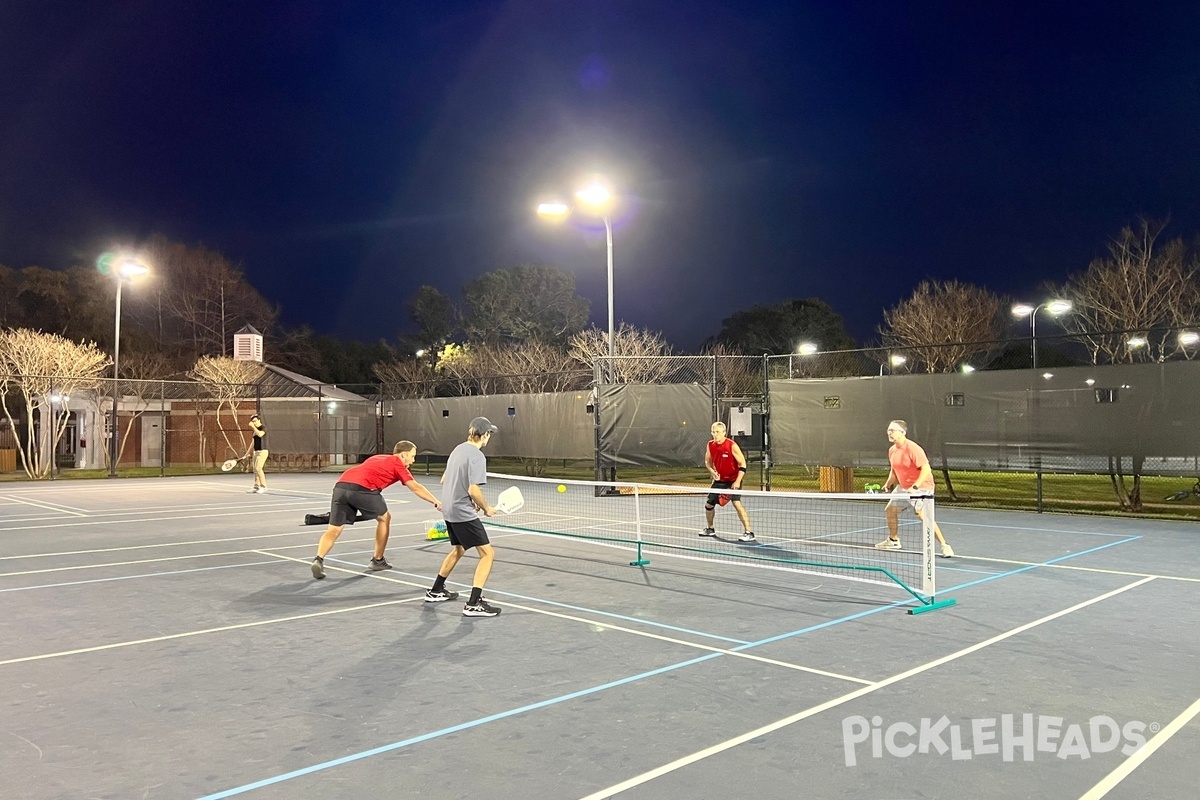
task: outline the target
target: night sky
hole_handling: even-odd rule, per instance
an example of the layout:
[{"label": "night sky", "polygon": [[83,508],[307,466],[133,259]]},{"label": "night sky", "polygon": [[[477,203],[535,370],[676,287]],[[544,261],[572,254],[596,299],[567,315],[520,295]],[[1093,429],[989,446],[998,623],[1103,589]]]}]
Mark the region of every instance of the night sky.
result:
[{"label": "night sky", "polygon": [[966,280],[1024,299],[1040,298],[1039,285],[1084,269],[1111,237],[1141,214],[1172,219],[1167,236],[1200,235],[1200,5],[1194,3],[730,2],[568,2],[408,2],[29,2],[9,0],[0,18],[0,264],[67,267],[154,232],[221,250],[282,313],[284,322],[358,339],[390,338],[410,325],[403,303],[424,282],[451,293],[482,272],[527,263],[553,264],[573,272],[599,326],[606,321],[604,227],[583,217],[555,227],[533,216],[535,203],[552,195],[567,197],[590,172],[604,172],[622,199],[615,216],[616,317],[663,332],[678,349],[695,349],[732,311],[791,298],[819,296],[840,312],[859,341],[871,337],[883,314],[925,278]]}]

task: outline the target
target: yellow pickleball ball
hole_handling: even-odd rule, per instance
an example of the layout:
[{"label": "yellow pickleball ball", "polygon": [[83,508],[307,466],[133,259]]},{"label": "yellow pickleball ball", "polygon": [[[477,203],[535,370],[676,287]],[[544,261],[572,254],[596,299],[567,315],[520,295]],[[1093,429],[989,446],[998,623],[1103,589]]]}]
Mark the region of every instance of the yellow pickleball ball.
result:
[{"label": "yellow pickleball ball", "polygon": [[560,493],[564,493],[568,490],[567,489],[566,485],[561,484],[557,486],[557,491]]}]

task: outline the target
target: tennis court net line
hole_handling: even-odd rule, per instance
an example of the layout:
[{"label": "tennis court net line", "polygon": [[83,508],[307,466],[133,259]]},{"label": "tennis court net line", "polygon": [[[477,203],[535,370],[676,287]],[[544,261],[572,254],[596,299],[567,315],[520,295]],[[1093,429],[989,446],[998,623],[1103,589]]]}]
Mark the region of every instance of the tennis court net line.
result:
[{"label": "tennis court net line", "polygon": [[[708,488],[629,482],[605,482],[555,479],[489,473],[485,492],[491,502],[504,490],[517,486],[525,501],[519,510],[485,519],[489,526],[578,539],[634,552],[633,566],[648,566],[651,555],[788,571],[902,588],[920,602],[914,613],[953,603],[937,601],[933,496],[712,490]],[[895,518],[899,547],[880,546],[889,539],[889,516]],[[921,508],[921,518],[914,513],[914,504]]]}]

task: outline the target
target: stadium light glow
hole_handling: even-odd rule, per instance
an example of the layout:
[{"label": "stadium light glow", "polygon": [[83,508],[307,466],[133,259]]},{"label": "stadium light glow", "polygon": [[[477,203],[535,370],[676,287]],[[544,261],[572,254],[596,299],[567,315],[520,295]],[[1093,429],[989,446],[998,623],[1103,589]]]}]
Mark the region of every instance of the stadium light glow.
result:
[{"label": "stadium light glow", "polygon": [[570,213],[570,209],[566,204],[559,202],[540,203],[536,208],[536,212],[539,216],[548,217],[565,217]]},{"label": "stadium light glow", "polygon": [[797,353],[801,355],[812,355],[818,352],[818,345],[810,342],[803,342],[797,348]]},{"label": "stadium light glow", "polygon": [[1055,299],[1036,305],[1025,303],[1019,303],[1014,305],[1011,310],[1013,316],[1020,319],[1028,317],[1030,321],[1032,364],[1033,369],[1037,369],[1036,324],[1037,311],[1044,309],[1053,315],[1058,316],[1071,310],[1073,306],[1070,301],[1059,299]]},{"label": "stadium light glow", "polygon": [[602,184],[598,182],[594,182],[576,193],[576,197],[582,202],[596,209],[600,209],[607,205],[612,198],[611,192]]},{"label": "stadium light glow", "polygon": [[1193,331],[1183,331],[1178,336],[1178,343],[1183,346],[1191,346],[1200,342],[1200,333]]}]

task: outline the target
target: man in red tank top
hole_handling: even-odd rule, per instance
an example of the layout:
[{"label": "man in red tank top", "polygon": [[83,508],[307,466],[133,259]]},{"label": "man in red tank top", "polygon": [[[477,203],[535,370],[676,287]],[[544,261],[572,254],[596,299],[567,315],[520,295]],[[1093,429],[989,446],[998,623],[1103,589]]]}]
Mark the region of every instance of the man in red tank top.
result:
[{"label": "man in red tank top", "polygon": [[[746,470],[746,460],[738,444],[727,437],[727,429],[724,423],[716,422],[711,426],[712,440],[708,443],[705,455],[705,464],[713,480],[711,489],[740,489]],[[756,543],[756,538],[752,531],[749,517],[738,494],[713,492],[707,496],[705,507],[707,525],[699,535],[703,537],[717,537],[714,524],[716,506],[731,501],[745,530],[737,541],[744,543]]]},{"label": "man in red tank top", "polygon": [[[891,446],[888,453],[891,470],[882,488],[886,493],[896,487],[895,497],[888,503],[885,511],[890,537],[875,545],[879,549],[901,549],[902,545],[898,536],[899,514],[904,507],[911,505],[918,518],[923,518],[924,499],[910,498],[906,494],[913,491],[932,492],[935,486],[931,468],[925,452],[917,443],[907,439],[907,423],[903,420],[893,420],[888,424],[887,433]],[[933,527],[937,539],[941,544],[941,556],[948,558],[954,555],[953,549],[947,543],[935,519]]]}]

